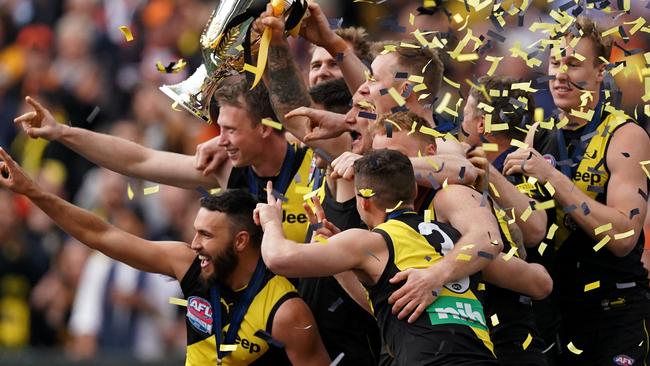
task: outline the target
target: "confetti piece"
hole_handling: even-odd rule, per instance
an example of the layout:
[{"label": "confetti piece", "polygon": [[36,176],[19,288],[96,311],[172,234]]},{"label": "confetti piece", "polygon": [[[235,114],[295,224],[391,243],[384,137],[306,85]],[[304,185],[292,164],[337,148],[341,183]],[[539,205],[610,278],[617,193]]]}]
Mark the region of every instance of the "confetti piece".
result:
[{"label": "confetti piece", "polygon": [[119,29],[123,34],[124,35],[127,42],[130,42],[134,40],[134,38],[131,31],[130,30],[127,26],[120,26]]},{"label": "confetti piece", "polygon": [[617,234],[614,235],[614,240],[618,240],[633,236],[635,233],[634,229],[625,232]]},{"label": "confetti piece", "polygon": [[594,230],[594,234],[597,235],[598,235],[604,232],[612,229],[612,223],[609,223],[605,224],[595,228]]},{"label": "confetti piece", "polygon": [[490,61],[491,65],[487,72],[487,75],[492,76],[496,70],[500,62],[503,58],[503,57],[486,56],[485,59],[486,61]]},{"label": "confetti piece", "polygon": [[498,150],[498,144],[494,143],[484,143],[483,142],[482,147],[485,152],[497,152]]},{"label": "confetti piece", "polygon": [[175,297],[170,297],[169,300],[169,304],[175,305],[182,306],[186,307],[188,302],[186,299],[177,298]]},{"label": "confetti piece", "polygon": [[403,201],[399,201],[396,206],[390,209],[386,209],[387,214],[388,213],[392,212],[398,208],[402,205]]},{"label": "confetti piece", "polygon": [[376,193],[371,189],[359,189],[359,193],[365,198],[369,198],[375,195]]},{"label": "confetti piece", "polygon": [[526,350],[529,346],[533,339],[530,333],[529,332],[525,340],[522,345],[523,349]]},{"label": "confetti piece", "polygon": [[546,239],[550,240],[554,237],[556,230],[560,227],[554,223],[550,226],[550,227],[546,236]]},{"label": "confetti piece", "polygon": [[328,311],[331,312],[335,312],[338,307],[344,302],[342,298],[338,297],[337,300],[328,307]]},{"label": "confetti piece", "polygon": [[495,197],[498,198],[500,197],[500,195],[496,188],[492,182],[488,182],[489,187]]},{"label": "confetti piece", "polygon": [[549,209],[555,207],[555,201],[552,199],[547,201],[535,204],[535,210],[544,210]]},{"label": "confetti piece", "polygon": [[127,195],[130,201],[131,200],[134,198],[134,193],[130,185],[130,184],[127,183]]},{"label": "confetti piece", "polygon": [[261,121],[262,124],[273,128],[277,130],[282,130],[283,128],[282,124],[280,123],[267,118],[263,118]]},{"label": "confetti piece", "polygon": [[175,62],[171,62],[166,66],[165,66],[161,63],[163,62],[157,61],[156,66],[157,70],[162,73],[170,74],[174,74],[179,72],[183,70],[186,66],[187,64],[183,59],[179,59],[179,60]]},{"label": "confetti piece", "polygon": [[593,248],[594,251],[597,252],[608,243],[611,239],[612,238],[608,235],[607,235],[601,239]]},{"label": "confetti piece", "polygon": [[479,283],[477,286],[477,290],[480,291],[485,291],[485,284],[483,283]]},{"label": "confetti piece", "polygon": [[503,256],[503,260],[505,261],[509,261],[516,253],[517,249],[516,247],[511,247],[507,253]]},{"label": "confetti piece", "polygon": [[513,146],[524,149],[526,149],[530,146],[529,145],[523,142],[513,138],[511,141],[510,145]]},{"label": "confetti piece", "polygon": [[583,209],[583,214],[586,216],[590,214],[590,209],[586,202],[583,202],[581,205],[582,211]]},{"label": "confetti piece", "polygon": [[95,107],[88,117],[87,116],[86,122],[90,124],[91,123],[92,123],[99,113],[100,112],[100,108],[97,106],[95,106]]},{"label": "confetti piece", "polygon": [[376,114],[364,111],[359,111],[358,116],[359,117],[368,119],[372,120],[376,120],[377,116]]},{"label": "confetti piece", "polygon": [[466,254],[462,253],[457,255],[456,260],[463,261],[470,261],[472,257],[473,256]]},{"label": "confetti piece", "polygon": [[432,210],[428,209],[424,211],[424,221],[427,222],[427,223],[432,221]]},{"label": "confetti piece", "polygon": [[499,320],[497,314],[493,314],[490,318],[491,322],[493,327],[495,327],[499,324]]},{"label": "confetti piece", "polygon": [[213,195],[214,195],[218,194],[221,190],[221,188],[214,188],[210,190],[210,194]]},{"label": "confetti piece", "polygon": [[600,281],[596,281],[585,285],[584,288],[584,292],[587,292],[596,289],[600,287]]},{"label": "confetti piece", "polygon": [[533,211],[531,207],[529,206],[528,206],[521,215],[520,218],[523,222],[526,222],[528,218],[529,218]]},{"label": "confetti piece", "polygon": [[543,255],[545,251],[548,246],[546,243],[542,242],[539,245],[537,250],[540,256],[544,256]]},{"label": "confetti piece", "polygon": [[550,182],[548,182],[544,184],[545,189],[548,191],[551,197],[554,196],[555,192],[556,192],[553,186]]},{"label": "confetti piece", "polygon": [[493,260],[494,259],[494,255],[490,253],[482,251],[478,251],[477,255],[480,257],[485,258],[489,260]]},{"label": "confetti piece", "polygon": [[570,343],[567,345],[568,350],[577,355],[581,354],[583,351],[575,347],[572,342],[568,342]]},{"label": "confetti piece", "polygon": [[343,353],[342,351],[330,364],[329,366],[337,366],[341,361],[345,355],[344,351]]},{"label": "confetti piece", "polygon": [[220,345],[220,351],[223,352],[232,352],[236,351],[237,347],[237,345],[235,344],[229,345],[224,344]]},{"label": "confetti piece", "polygon": [[405,105],[405,103],[406,103],[404,99],[397,91],[394,87],[391,87],[388,91],[388,93],[393,99],[400,107]]},{"label": "confetti piece", "polygon": [[444,76],[443,75],[443,80],[448,84],[456,89],[460,89],[461,86],[460,83],[457,83],[451,80]]},{"label": "confetti piece", "polygon": [[319,192],[319,190],[313,190],[313,191],[304,195],[303,196],[303,200],[305,201],[309,200],[313,197],[317,195]]}]

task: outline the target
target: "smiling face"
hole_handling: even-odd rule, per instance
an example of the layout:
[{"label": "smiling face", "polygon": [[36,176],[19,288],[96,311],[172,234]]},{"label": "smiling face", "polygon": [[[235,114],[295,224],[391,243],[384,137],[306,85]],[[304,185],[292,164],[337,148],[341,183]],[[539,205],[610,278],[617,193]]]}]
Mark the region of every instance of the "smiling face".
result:
[{"label": "smiling face", "polygon": [[251,120],[251,116],[244,108],[227,104],[223,104],[220,109],[218,123],[221,128],[220,145],[226,149],[228,156],[233,166],[240,167],[252,165],[264,155],[263,144],[262,127],[261,123],[255,123]]},{"label": "smiling face", "polygon": [[310,87],[327,80],[344,78],[336,60],[322,47],[314,47],[310,63],[309,78],[309,85]]},{"label": "smiling face", "polygon": [[200,208],[197,214],[194,224],[196,233],[190,247],[195,251],[201,260],[201,277],[205,283],[209,285],[213,284],[217,281],[225,281],[238,265],[238,257],[235,250],[234,236],[232,232],[230,222],[226,214],[218,211],[211,211],[205,208]]},{"label": "smiling face", "polygon": [[[580,98],[584,91],[591,91],[594,98],[592,102],[586,106],[593,109],[598,99],[598,92],[603,79],[603,75],[605,68],[605,63],[597,62],[598,58],[595,44],[593,40],[586,38],[581,39],[577,44],[575,48],[571,47],[569,39],[565,38],[561,42],[560,49],[565,50],[563,56],[552,51],[549,57],[549,75],[555,76],[555,79],[549,81],[549,87],[555,103],[557,107],[569,113],[573,109],[579,109],[581,102]],[[580,61],[581,57],[574,54],[582,55],[585,59]]]}]

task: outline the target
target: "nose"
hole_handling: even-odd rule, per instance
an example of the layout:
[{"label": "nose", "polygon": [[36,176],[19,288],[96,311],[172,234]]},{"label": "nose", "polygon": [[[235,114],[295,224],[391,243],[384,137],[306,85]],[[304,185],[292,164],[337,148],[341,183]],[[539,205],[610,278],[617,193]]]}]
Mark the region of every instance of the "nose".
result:
[{"label": "nose", "polygon": [[222,133],[218,138],[218,145],[222,147],[224,147],[228,146],[229,142],[228,139],[224,133],[222,131]]},{"label": "nose", "polygon": [[370,93],[369,88],[368,81],[365,81],[359,88],[357,91],[357,93],[365,97],[369,96]]},{"label": "nose", "polygon": [[349,126],[353,126],[357,124],[357,122],[356,118],[359,110],[357,107],[352,107],[348,112],[345,117],[345,123],[349,125]]},{"label": "nose", "polygon": [[316,78],[317,82],[319,82],[327,80],[332,78],[332,74],[328,66],[324,64],[320,66],[320,67],[316,72]]},{"label": "nose", "polygon": [[202,247],[199,241],[199,235],[200,234],[196,233],[191,243],[190,244],[190,248],[193,250],[198,252],[199,251],[203,248]]}]

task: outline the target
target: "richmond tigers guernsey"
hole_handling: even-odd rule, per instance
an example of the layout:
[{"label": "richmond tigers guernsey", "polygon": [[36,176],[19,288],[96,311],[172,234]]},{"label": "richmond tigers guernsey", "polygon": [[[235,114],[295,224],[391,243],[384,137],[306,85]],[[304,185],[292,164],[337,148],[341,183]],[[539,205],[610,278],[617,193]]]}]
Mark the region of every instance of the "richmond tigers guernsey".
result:
[{"label": "richmond tigers guernsey", "polygon": [[393,218],[377,226],[373,231],[382,235],[386,242],[389,254],[388,262],[377,284],[367,287],[377,317],[384,342],[394,360],[393,365],[437,365],[441,364],[466,365],[494,365],[495,361],[482,307],[477,294],[478,275],[474,275],[457,282],[448,284],[441,289],[435,302],[428,307],[425,314],[421,315],[415,323],[411,324],[399,319],[391,313],[391,306],[387,301],[389,296],[403,284],[390,284],[389,279],[399,272],[408,268],[425,268],[443,257],[445,252],[452,249],[454,242],[460,238],[460,234],[450,226],[439,222],[423,222],[422,218],[414,212],[393,213]]},{"label": "richmond tigers guernsey", "polygon": [[[274,274],[266,269],[260,290],[254,298],[245,315],[235,341],[237,348],[222,360],[224,366],[255,365],[290,365],[284,349],[277,347],[270,339],[275,312],[287,300],[298,296],[296,290],[286,278]],[[188,300],[186,320],[187,338],[187,344],[186,365],[216,365],[217,359],[215,337],[212,331],[212,308],[210,302],[210,289],[202,283],[200,261],[197,257],[182,280],[181,285],[184,295]],[[224,337],[228,329],[231,315],[236,303],[244,291],[232,291],[222,285],[221,311]]]}]

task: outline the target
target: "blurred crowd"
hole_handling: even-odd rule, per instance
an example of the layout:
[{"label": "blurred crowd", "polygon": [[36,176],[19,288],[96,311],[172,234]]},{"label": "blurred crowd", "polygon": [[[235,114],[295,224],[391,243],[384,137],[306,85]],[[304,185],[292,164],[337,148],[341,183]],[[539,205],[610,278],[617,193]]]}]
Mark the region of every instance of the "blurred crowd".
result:
[{"label": "blurred crowd", "polygon": [[[194,155],[196,145],[218,134],[217,125],[208,125],[185,112],[172,109],[172,101],[157,89],[161,84],[175,84],[187,78],[201,62],[198,38],[218,0],[1,0],[0,5],[0,142],[44,188],[104,217],[113,224],[136,235],[158,240],[192,241],[192,221],[200,193],[164,186],[155,194],[143,195],[143,188],[154,184],[131,179],[96,167],[59,143],[27,138],[12,121],[27,110],[23,97],[29,95],[44,103],[61,122],[125,138],[156,149]],[[139,272],[86,248],[60,231],[47,216],[22,197],[0,189],[0,348],[55,347],[75,359],[91,358],[119,348],[141,360],[159,360],[173,353],[183,353],[185,344],[183,312],[167,302],[170,296],[181,296],[177,283],[161,276]],[[334,26],[360,25],[366,28],[372,40],[406,39],[414,28],[447,32],[467,21],[475,36],[485,33],[492,23],[477,13],[458,22],[443,12],[411,19],[409,14],[417,14],[421,2],[406,0],[371,1],[327,0],[319,2]],[[642,54],[650,49],[650,33],[638,32],[633,38],[618,40],[610,62],[622,61],[625,51],[643,50],[627,59],[626,68],[614,77],[624,96],[621,108],[647,128],[648,120],[640,100],[645,91],[640,70],[646,65]],[[538,78],[521,58],[509,57],[514,46],[525,50],[540,37],[514,26],[504,29],[504,42],[494,42],[484,55],[504,57],[499,68],[514,77],[534,80]],[[460,94],[467,95],[467,80],[486,73],[491,64],[483,58],[474,62],[447,62],[445,77],[461,84]],[[534,0],[524,19],[526,28],[535,21],[549,21],[548,13],[554,4]],[[632,10],[621,19],[630,22],[650,15],[644,1],[632,1]],[[161,72],[155,67],[158,62],[164,65],[184,59],[188,66],[176,73]],[[450,15],[463,11],[463,1],[448,1]],[[127,26],[135,38],[127,42],[119,27]],[[459,90],[444,82],[441,94],[450,90],[456,99]],[[304,41],[292,40],[295,50],[309,47]],[[300,60],[306,76],[309,59]],[[541,106],[551,96],[540,95]]]}]

